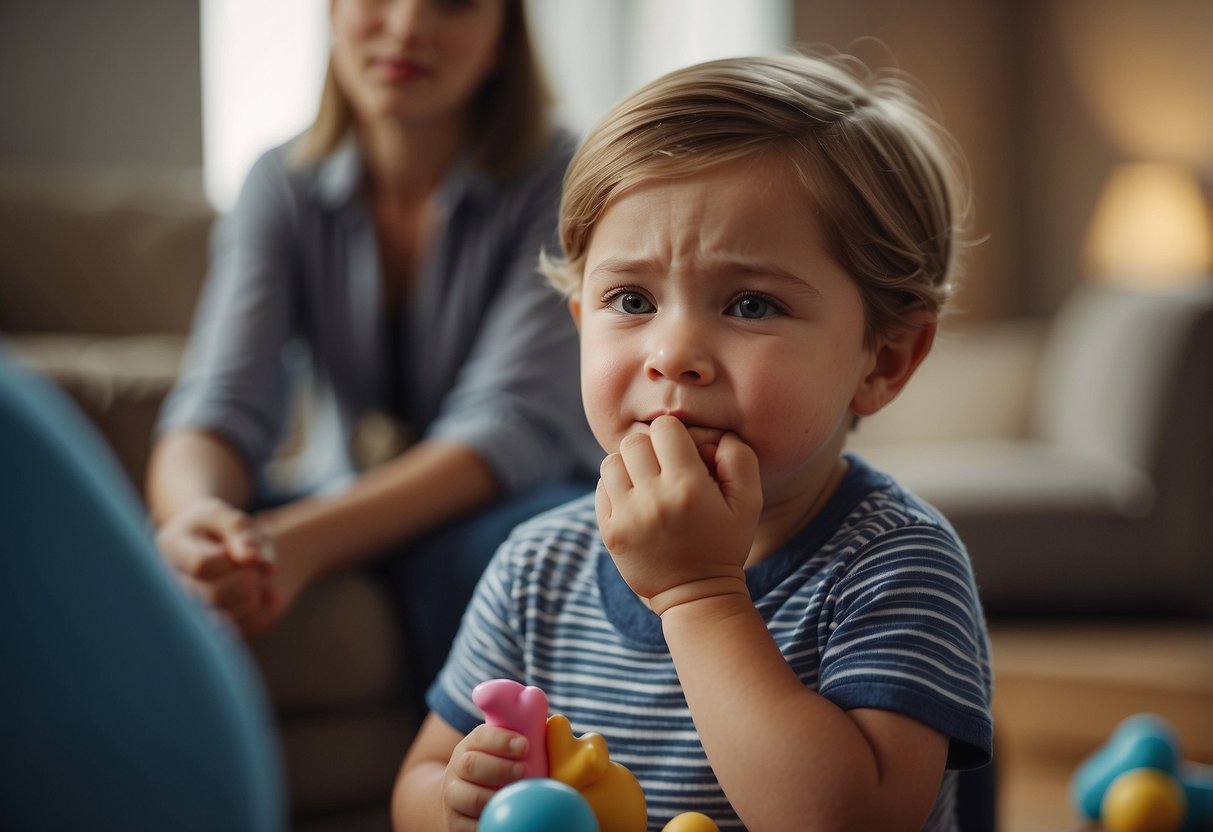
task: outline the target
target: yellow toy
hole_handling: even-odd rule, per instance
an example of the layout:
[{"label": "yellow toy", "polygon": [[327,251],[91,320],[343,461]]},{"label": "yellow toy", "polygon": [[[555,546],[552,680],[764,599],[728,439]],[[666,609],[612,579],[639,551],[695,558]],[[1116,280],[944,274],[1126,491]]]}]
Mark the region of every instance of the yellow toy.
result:
[{"label": "yellow toy", "polygon": [[579,738],[573,736],[569,720],[564,715],[553,715],[547,719],[547,751],[550,777],[576,788],[589,804],[598,820],[600,832],[643,832],[647,822],[646,801],[641,786],[627,768],[610,760],[605,739],[597,733],[588,733]]},{"label": "yellow toy", "polygon": [[1102,800],[1101,817],[1103,827],[1110,832],[1175,832],[1181,828],[1186,814],[1186,801],[1183,790],[1177,780],[1166,772],[1148,768],[1138,768],[1122,773],[1111,782]]},{"label": "yellow toy", "polygon": [[718,827],[709,817],[697,812],[689,812],[680,814],[674,818],[664,827],[663,832],[719,832]]}]

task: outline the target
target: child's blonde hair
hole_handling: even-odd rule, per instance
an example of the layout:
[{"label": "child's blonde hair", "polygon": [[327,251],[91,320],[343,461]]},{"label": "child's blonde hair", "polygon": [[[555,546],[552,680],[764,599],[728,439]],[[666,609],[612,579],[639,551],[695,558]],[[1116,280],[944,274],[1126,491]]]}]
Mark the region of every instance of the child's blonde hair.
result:
[{"label": "child's blonde hair", "polygon": [[786,157],[816,207],[834,257],[858,284],[867,312],[867,342],[900,326],[909,310],[925,309],[939,315],[954,287],[959,235],[969,211],[963,160],[956,145],[916,95],[915,86],[900,73],[871,73],[856,58],[794,55],[717,60],[672,72],[637,91],[613,107],[589,134],[566,172],[559,222],[564,257],[543,256],[541,268],[555,287],[570,296],[579,289],[591,234],[610,201],[645,180],[688,176],[719,163],[762,152]]}]

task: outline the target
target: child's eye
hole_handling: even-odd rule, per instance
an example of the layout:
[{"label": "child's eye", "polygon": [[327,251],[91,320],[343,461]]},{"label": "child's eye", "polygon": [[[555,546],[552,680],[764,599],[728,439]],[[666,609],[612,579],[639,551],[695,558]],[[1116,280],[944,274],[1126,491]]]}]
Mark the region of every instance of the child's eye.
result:
[{"label": "child's eye", "polygon": [[780,311],[776,304],[769,299],[761,295],[750,293],[742,296],[726,309],[726,314],[749,319],[761,319],[776,314]]},{"label": "child's eye", "polygon": [[621,291],[606,298],[608,307],[628,315],[648,314],[656,311],[656,307],[652,303],[645,295],[634,291]]}]

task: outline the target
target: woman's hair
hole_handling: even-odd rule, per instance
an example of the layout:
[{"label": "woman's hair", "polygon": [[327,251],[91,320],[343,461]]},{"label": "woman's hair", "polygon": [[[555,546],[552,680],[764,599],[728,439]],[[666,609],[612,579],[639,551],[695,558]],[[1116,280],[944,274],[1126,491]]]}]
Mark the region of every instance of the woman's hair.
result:
[{"label": "woman's hair", "polygon": [[[471,136],[474,162],[481,168],[503,177],[516,172],[543,147],[550,133],[549,111],[551,96],[530,39],[523,0],[505,0],[503,27],[499,49],[499,67],[485,82],[472,103]],[[351,104],[337,82],[330,58],[316,118],[295,147],[292,158],[301,163],[317,161],[334,151],[354,124],[354,114]]]},{"label": "woman's hair", "polygon": [[892,71],[876,73],[852,57],[795,55],[718,60],[678,70],[647,85],[613,107],[589,134],[567,170],[559,219],[563,257],[542,256],[541,268],[555,287],[569,295],[578,290],[592,233],[611,200],[647,179],[687,177],[713,165],[763,152],[786,159],[816,208],[833,256],[856,282],[865,303],[867,341],[903,325],[905,313],[918,308],[940,313],[954,287],[959,235],[965,228],[969,208],[964,162],[955,143],[928,111],[909,78]]}]

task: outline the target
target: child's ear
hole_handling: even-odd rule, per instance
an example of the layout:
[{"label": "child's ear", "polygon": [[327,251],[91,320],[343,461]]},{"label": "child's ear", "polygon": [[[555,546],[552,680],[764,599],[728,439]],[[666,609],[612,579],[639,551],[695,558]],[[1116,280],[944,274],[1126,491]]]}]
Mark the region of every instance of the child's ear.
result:
[{"label": "child's ear", "polygon": [[571,295],[568,301],[569,310],[573,319],[575,325],[578,330],[580,330],[580,320],[581,306],[579,298],[577,295]]},{"label": "child's ear", "polygon": [[857,416],[869,416],[879,411],[896,397],[931,350],[937,329],[937,317],[925,309],[910,314],[902,327],[879,338],[873,356],[873,366],[861,382],[851,402],[851,409]]}]

